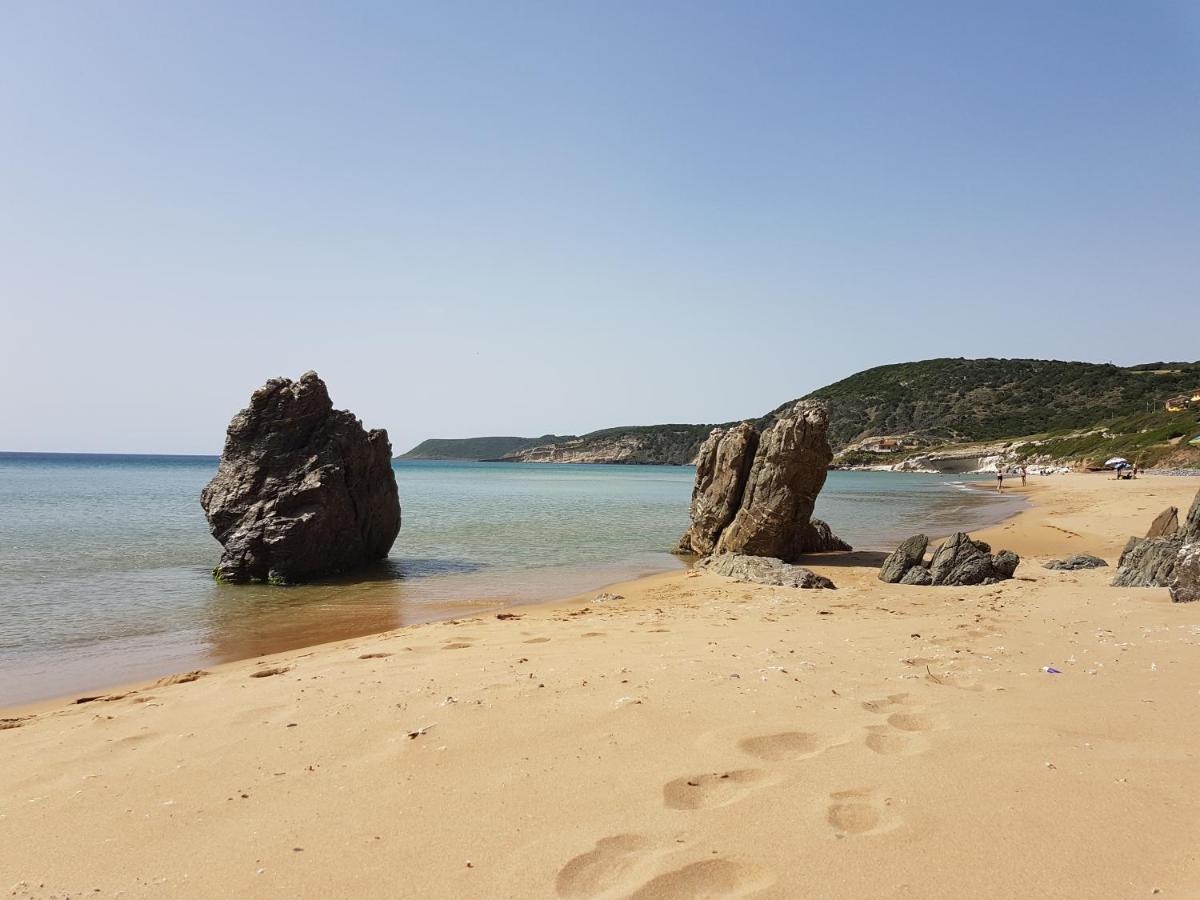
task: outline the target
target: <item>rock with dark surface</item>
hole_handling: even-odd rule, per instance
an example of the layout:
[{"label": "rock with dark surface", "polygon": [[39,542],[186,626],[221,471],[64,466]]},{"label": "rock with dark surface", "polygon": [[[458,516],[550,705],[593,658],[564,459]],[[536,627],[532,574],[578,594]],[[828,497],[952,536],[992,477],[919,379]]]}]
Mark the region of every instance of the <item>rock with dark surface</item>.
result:
[{"label": "rock with dark surface", "polygon": [[386,556],[400,529],[401,511],[386,430],[367,431],[351,412],[333,409],[324,381],[310,371],[297,380],[272,379],[252,394],[249,405],[230,422],[218,472],[201,493],[201,503],[213,535],[225,548],[214,575],[218,580],[232,582],[298,583],[328,574],[348,572]]},{"label": "rock with dark surface", "polygon": [[1168,587],[1174,574],[1177,559],[1182,549],[1183,543],[1176,538],[1157,538],[1153,539],[1140,539],[1123,553],[1118,570],[1112,584],[1119,587]]},{"label": "rock with dark surface", "polygon": [[813,518],[800,534],[800,552],[805,554],[814,553],[849,551],[853,549],[850,544],[835,535],[828,524],[821,520]]},{"label": "rock with dark surface", "polygon": [[728,429],[714,429],[701,447],[697,457],[696,472],[690,510],[692,523],[680,541],[677,552],[707,555],[713,551],[722,532],[734,518],[741,502],[745,485],[758,444],[758,434],[752,423],[745,422]]},{"label": "rock with dark surface", "polygon": [[1056,559],[1048,562],[1042,567],[1052,570],[1063,570],[1072,571],[1104,567],[1109,566],[1106,561],[1098,557],[1087,554],[1073,554],[1060,560]]},{"label": "rock with dark surface", "polygon": [[714,429],[699,451],[691,507],[692,523],[681,539],[676,552],[706,555],[713,553],[738,553],[793,561],[804,553],[851,550],[851,546],[837,537],[825,522],[811,518],[816,498],[823,485],[832,456],[826,435],[828,421],[824,405],[816,401],[802,401],[780,416],[761,435],[749,421],[727,429]]},{"label": "rock with dark surface", "polygon": [[1155,518],[1147,532],[1146,538],[1170,537],[1179,531],[1178,507],[1169,506]]},{"label": "rock with dark surface", "polygon": [[1193,602],[1200,601],[1200,542],[1183,545],[1177,558],[1170,590],[1171,599],[1175,602]]},{"label": "rock with dark surface", "polygon": [[1200,543],[1200,492],[1199,490],[1181,527],[1175,514],[1176,529],[1171,531],[1173,507],[1167,509],[1154,520],[1149,533],[1164,531],[1162,536],[1129,539],[1120,557],[1117,573],[1111,584],[1120,587],[1168,587],[1171,591],[1172,599],[1179,597],[1191,598],[1194,593],[1193,546]]},{"label": "rock with dark surface", "polygon": [[1012,577],[1020,561],[1017,554],[1005,550],[993,555],[986,543],[972,540],[967,534],[959,532],[953,535],[937,549],[930,563],[930,574],[933,585],[964,586],[995,583]]},{"label": "rock with dark surface", "polygon": [[920,586],[932,585],[932,577],[929,570],[922,565],[918,564],[909,568],[898,583],[903,585]]},{"label": "rock with dark surface", "polygon": [[761,434],[739,506],[733,519],[721,533],[716,546],[717,552],[770,557],[792,562],[804,552],[804,539],[818,495],[825,481],[832,454],[826,435],[828,420],[824,405],[815,401],[802,401],[777,419],[773,425]]},{"label": "rock with dark surface", "polygon": [[737,554],[718,554],[705,558],[696,567],[740,582],[809,589],[834,589],[836,585],[829,579],[818,575],[804,568],[786,563],[777,558]]},{"label": "rock with dark surface", "polygon": [[928,538],[922,533],[911,537],[903,542],[887,557],[882,565],[878,576],[880,580],[889,583],[900,583],[911,568],[920,567],[928,546]]}]

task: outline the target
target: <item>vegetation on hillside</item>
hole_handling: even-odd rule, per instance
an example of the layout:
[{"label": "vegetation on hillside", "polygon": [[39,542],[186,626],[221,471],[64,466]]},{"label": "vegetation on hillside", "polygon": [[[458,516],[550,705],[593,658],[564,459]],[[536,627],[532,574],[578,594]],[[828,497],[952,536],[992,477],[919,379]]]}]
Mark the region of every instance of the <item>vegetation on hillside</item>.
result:
[{"label": "vegetation on hillside", "polygon": [[1090,426],[1094,423],[1163,409],[1166,398],[1200,386],[1200,363],[1155,363],[1129,368],[1106,364],[1016,359],[938,359],[871,368],[806,395],[826,401],[830,411],[830,440],[836,449],[873,435],[913,435],[932,443],[988,440]]}]

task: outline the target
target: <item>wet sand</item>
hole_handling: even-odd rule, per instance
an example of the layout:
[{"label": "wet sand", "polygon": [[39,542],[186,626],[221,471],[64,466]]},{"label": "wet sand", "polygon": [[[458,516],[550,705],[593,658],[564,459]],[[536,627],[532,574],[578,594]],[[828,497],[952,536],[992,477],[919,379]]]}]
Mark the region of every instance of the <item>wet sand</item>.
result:
[{"label": "wet sand", "polygon": [[1028,511],[977,536],[1024,555],[1016,579],[986,588],[920,588],[883,585],[874,577],[881,553],[815,557],[810,567],[838,583],[838,591],[818,592],[735,584],[708,574],[668,573],[611,588],[620,598],[597,602],[594,593],[565,602],[434,623],[213,668],[206,673],[118,691],[82,704],[50,704],[1,714],[0,833],[5,888],[15,896],[144,896],[766,897],[1189,896],[1200,888],[1194,833],[1200,814],[1196,737],[1200,732],[1200,605],[1171,604],[1165,590],[1110,588],[1112,569],[1054,573],[1040,562],[1066,552],[1092,552],[1109,560],[1168,503],[1186,509],[1200,482],[1151,476],[1130,483],[1077,474],[1030,481]]}]

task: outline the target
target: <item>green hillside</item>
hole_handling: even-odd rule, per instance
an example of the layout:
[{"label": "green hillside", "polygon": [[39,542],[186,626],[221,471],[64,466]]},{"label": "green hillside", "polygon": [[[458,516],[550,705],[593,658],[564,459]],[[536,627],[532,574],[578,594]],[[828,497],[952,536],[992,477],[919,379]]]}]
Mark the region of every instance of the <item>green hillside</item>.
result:
[{"label": "green hillside", "polygon": [[830,412],[830,440],[836,449],[868,436],[913,435],[932,443],[988,440],[1087,427],[1107,420],[1162,410],[1166,398],[1200,386],[1200,363],[1155,363],[1129,368],[1106,364],[1016,359],[938,359],[871,368],[806,395],[826,401]]},{"label": "green hillside", "polygon": [[473,460],[496,459],[516,451],[535,446],[568,440],[572,437],[547,434],[536,438],[500,436],[453,439],[427,439],[397,458],[406,459],[453,460]]}]

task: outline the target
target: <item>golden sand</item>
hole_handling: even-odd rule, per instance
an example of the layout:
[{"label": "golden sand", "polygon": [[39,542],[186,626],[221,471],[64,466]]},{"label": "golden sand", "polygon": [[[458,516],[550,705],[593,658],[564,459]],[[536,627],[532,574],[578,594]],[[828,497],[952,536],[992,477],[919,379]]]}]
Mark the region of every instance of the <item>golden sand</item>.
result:
[{"label": "golden sand", "polygon": [[978,536],[1023,555],[1016,579],[987,588],[883,586],[875,577],[878,553],[821,558],[811,567],[839,585],[834,593],[741,585],[714,576],[672,573],[610,588],[621,600],[582,599],[421,626],[219,667],[73,704],[0,713],[0,889],[17,896],[376,897],[1127,897],[1200,895],[1200,605],[1170,604],[1166,590],[1111,588],[1112,569],[1058,573],[1040,567],[1049,556],[1088,551],[1109,559],[1165,505],[1188,506],[1198,482],[1160,477],[1127,482],[1076,475],[1034,480],[1029,511]]}]

